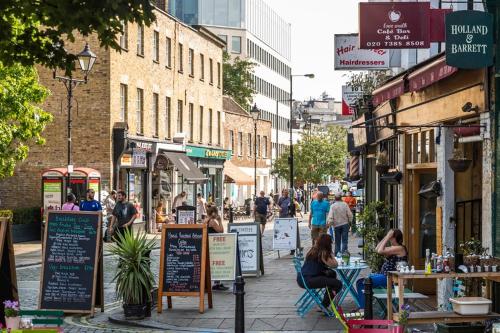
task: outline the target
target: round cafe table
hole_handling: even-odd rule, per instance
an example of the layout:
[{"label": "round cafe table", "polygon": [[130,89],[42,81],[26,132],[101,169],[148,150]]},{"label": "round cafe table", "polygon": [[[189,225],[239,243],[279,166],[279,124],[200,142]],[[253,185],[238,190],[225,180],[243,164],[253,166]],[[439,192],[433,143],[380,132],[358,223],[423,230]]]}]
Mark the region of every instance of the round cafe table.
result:
[{"label": "round cafe table", "polygon": [[[340,261],[338,267],[334,269],[337,274],[337,278],[342,282],[343,286],[340,292],[336,295],[337,304],[341,305],[349,293],[353,298],[358,307],[360,306],[358,299],[358,294],[356,288],[356,282],[362,269],[365,269],[369,267],[366,263],[360,263],[361,258],[351,257],[349,265],[340,265]],[[358,263],[354,264],[357,259]]]}]

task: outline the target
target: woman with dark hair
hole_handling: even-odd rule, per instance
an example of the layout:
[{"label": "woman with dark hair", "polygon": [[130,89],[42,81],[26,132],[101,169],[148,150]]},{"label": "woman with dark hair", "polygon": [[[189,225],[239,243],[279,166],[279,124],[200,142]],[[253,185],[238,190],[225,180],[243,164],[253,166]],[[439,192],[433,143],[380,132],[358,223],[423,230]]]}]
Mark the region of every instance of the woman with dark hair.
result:
[{"label": "woman with dark hair", "polygon": [[[372,281],[372,288],[381,287],[387,287],[387,273],[391,271],[396,271],[398,262],[408,262],[408,252],[406,246],[403,245],[403,233],[398,229],[391,229],[378,244],[375,249],[378,254],[385,256],[384,262],[379,273],[373,273],[369,276]],[[364,279],[359,279],[357,282],[358,300],[361,308],[364,308]]]},{"label": "woman with dark hair", "polygon": [[78,211],[80,210],[79,206],[75,204],[76,198],[74,194],[73,193],[69,193],[67,196],[67,200],[63,205],[61,209],[61,210],[66,211]]},{"label": "woman with dark hair", "polygon": [[[207,210],[207,215],[203,222],[203,223],[207,225],[208,232],[209,234],[218,233],[223,233],[224,229],[220,215],[218,213],[218,208],[215,206],[209,206]],[[229,289],[229,287],[225,286],[219,281],[215,280],[211,290],[217,290],[224,291]]]},{"label": "woman with dark hair", "polygon": [[[342,283],[336,277],[336,273],[331,269],[338,266],[338,264],[332,253],[332,239],[330,235],[326,234],[321,234],[307,254],[301,272],[307,286],[308,287],[313,289],[318,288],[327,288],[328,292],[325,295],[322,303],[326,308],[330,303],[330,298],[334,298],[334,292],[337,293],[342,289]],[[305,288],[305,287],[299,274],[297,277],[297,283],[301,288]]]}]

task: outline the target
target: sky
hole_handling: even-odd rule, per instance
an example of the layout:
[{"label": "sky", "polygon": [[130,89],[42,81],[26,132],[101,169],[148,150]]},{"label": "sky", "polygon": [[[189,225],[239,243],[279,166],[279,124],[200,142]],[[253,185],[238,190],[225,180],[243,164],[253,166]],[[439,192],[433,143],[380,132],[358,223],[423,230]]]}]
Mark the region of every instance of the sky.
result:
[{"label": "sky", "polygon": [[358,6],[359,0],[309,0],[305,1],[295,0],[265,0],[281,17],[292,25],[292,74],[301,74],[314,73],[316,78],[295,77],[293,81],[293,98],[300,100],[307,100],[311,97],[319,97],[325,91],[337,100],[341,101],[341,87],[347,80],[348,71],[334,71],[334,34],[345,33],[354,33],[358,31]]}]

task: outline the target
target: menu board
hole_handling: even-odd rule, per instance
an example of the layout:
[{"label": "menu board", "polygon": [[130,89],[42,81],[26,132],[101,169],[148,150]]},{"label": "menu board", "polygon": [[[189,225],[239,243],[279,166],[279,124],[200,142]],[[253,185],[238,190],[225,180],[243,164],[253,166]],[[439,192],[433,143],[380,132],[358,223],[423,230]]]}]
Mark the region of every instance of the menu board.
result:
[{"label": "menu board", "polygon": [[66,312],[87,313],[93,314],[96,290],[96,283],[98,263],[100,255],[101,217],[100,212],[49,211],[44,238],[44,251],[43,255],[39,304],[40,309],[62,310]]},{"label": "menu board", "polygon": [[204,313],[204,293],[208,292],[208,304],[211,309],[212,301],[210,275],[207,228],[205,224],[166,224],[162,230],[162,237],[160,259],[160,267],[158,297],[158,313],[162,313],[162,300],[163,296],[167,296],[168,302],[168,308],[172,307],[172,296],[197,296],[200,298],[199,307],[199,312]]},{"label": "menu board", "polygon": [[209,241],[210,267],[212,281],[231,281],[235,280],[237,265],[237,234],[209,234]]},{"label": "menu board", "polygon": [[165,257],[163,289],[164,292],[199,292],[201,279],[201,261],[203,233],[203,229],[194,229],[184,228],[182,229],[170,229],[166,231],[165,244]]},{"label": "menu board", "polygon": [[274,225],[273,248],[275,250],[294,250],[297,248],[298,232],[298,223],[297,219],[293,218],[279,218],[275,220]]},{"label": "menu board", "polygon": [[259,271],[264,274],[262,250],[261,242],[260,225],[259,223],[236,223],[227,225],[229,232],[236,233],[238,234],[238,242],[239,258],[241,266],[241,272],[245,275],[258,275]]}]

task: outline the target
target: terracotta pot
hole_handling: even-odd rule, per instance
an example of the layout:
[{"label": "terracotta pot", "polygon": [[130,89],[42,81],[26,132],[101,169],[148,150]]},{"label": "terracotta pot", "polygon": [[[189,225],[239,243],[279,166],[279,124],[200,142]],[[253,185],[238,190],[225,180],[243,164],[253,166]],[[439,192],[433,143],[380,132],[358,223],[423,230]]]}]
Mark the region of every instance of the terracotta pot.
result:
[{"label": "terracotta pot", "polygon": [[6,328],[9,329],[13,330],[15,329],[19,329],[20,321],[21,317],[17,316],[15,317],[7,317],[5,318],[6,324]]},{"label": "terracotta pot", "polygon": [[389,165],[381,164],[377,164],[375,167],[377,172],[380,174],[386,174],[389,170]]},{"label": "terracotta pot", "polygon": [[472,162],[472,160],[470,159],[450,159],[449,158],[448,163],[451,169],[455,172],[465,172],[470,166]]}]

